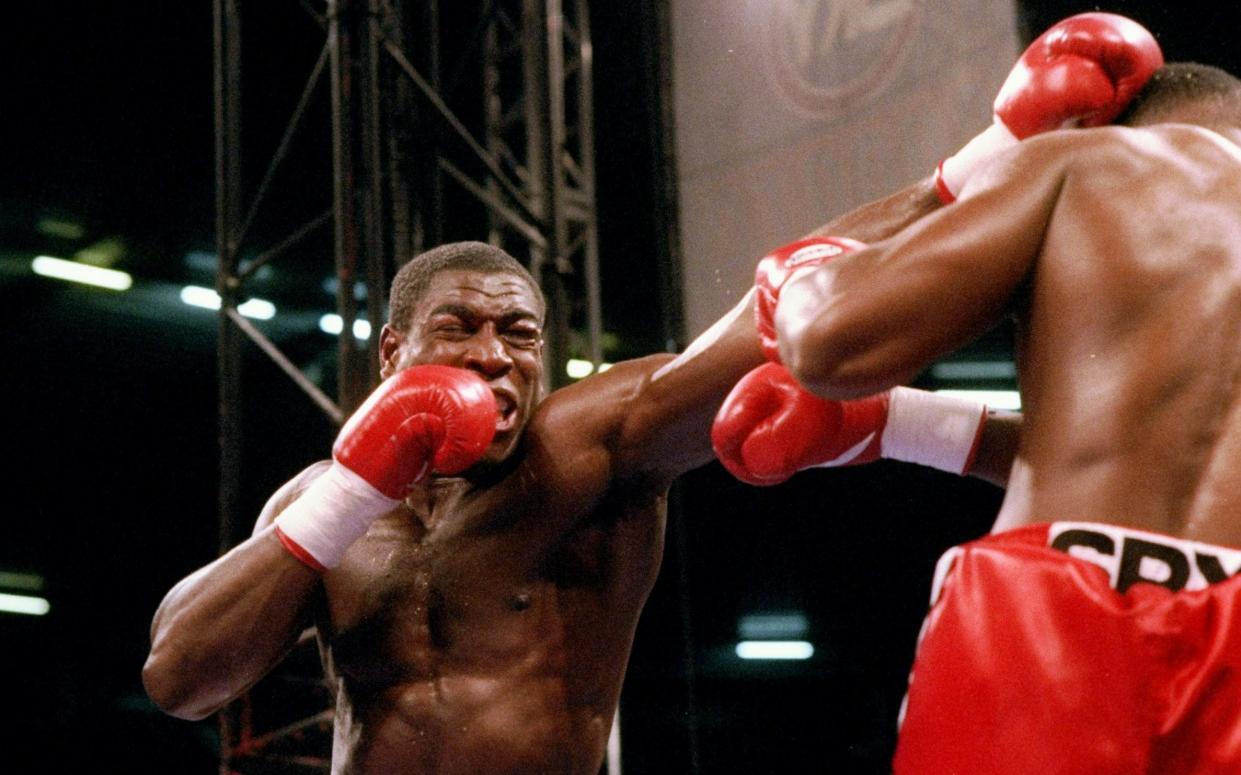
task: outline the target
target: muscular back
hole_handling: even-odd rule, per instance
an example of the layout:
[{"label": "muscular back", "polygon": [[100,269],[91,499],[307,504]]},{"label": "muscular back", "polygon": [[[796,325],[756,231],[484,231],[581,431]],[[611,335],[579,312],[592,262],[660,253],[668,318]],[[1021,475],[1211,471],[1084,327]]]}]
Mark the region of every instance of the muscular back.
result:
[{"label": "muscular back", "polygon": [[1019,453],[996,529],[1055,520],[1106,521],[1241,546],[1241,384],[1241,149],[1241,130],[1226,136],[1184,124],[1162,124],[1141,129],[1115,127],[1057,132],[1028,140],[967,184],[958,202],[911,225],[891,238],[827,264],[784,290],[777,320],[782,336],[799,343],[790,366],[802,381],[823,396],[848,399],[910,380],[935,359],[964,346],[1011,314],[1019,323],[1018,360],[1025,419]]},{"label": "muscular back", "polygon": [[1026,418],[1021,453],[997,529],[1049,519],[1083,519],[1116,522],[1224,544],[1241,545],[1241,251],[1241,150],[1216,133],[1185,125],[1173,124],[1138,130],[1116,129],[1063,137],[1032,154],[1068,154],[1059,196],[1018,307],[1020,381]]}]

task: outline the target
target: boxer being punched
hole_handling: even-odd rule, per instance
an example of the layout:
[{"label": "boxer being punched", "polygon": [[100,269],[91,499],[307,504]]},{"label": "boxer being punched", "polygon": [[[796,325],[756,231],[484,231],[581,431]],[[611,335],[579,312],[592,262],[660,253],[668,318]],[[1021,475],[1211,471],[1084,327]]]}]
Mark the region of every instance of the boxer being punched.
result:
[{"label": "boxer being punched", "polygon": [[960,180],[957,201],[882,241],[844,253],[787,281],[779,291],[773,322],[780,358],[806,389],[828,399],[856,399],[901,384],[938,357],[965,344],[1008,315],[1015,317],[1024,420],[1018,455],[992,535],[948,552],[940,567],[932,606],[914,667],[895,763],[897,773],[1233,773],[1241,771],[1241,627],[1237,622],[1241,559],[1241,101],[1241,81],[1215,68],[1177,63],[1160,68],[1116,127],[1050,133],[1022,141]]},{"label": "boxer being punched", "polygon": [[156,614],[143,682],[157,704],[181,718],[204,718],[253,684],[287,653],[307,626],[316,626],[326,673],[336,696],[334,773],[598,773],[637,621],[661,562],[667,488],[675,476],[711,460],[709,421],[726,393],[747,370],[761,362],[750,295],[683,354],[628,361],[540,400],[543,299],[529,273],[506,253],[482,243],[454,243],[428,252],[405,265],[393,281],[390,321],[380,336],[383,382],[342,428],[330,461],[314,465],[276,492],[258,518],[253,537],[173,587]]}]

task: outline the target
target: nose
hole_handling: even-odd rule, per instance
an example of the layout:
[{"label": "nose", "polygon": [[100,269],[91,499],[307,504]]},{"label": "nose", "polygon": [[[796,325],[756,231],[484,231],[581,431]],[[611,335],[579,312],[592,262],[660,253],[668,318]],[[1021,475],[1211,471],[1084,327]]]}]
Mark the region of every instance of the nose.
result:
[{"label": "nose", "polygon": [[501,376],[513,367],[513,362],[506,349],[502,340],[490,326],[486,326],[472,337],[463,355],[463,367],[472,370],[489,379]]}]

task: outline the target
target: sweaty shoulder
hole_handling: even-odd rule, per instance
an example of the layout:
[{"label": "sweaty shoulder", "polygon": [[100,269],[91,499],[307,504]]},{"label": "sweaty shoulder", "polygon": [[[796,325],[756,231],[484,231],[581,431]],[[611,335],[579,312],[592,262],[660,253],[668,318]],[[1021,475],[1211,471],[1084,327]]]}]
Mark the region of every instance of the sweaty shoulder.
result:
[{"label": "sweaty shoulder", "polygon": [[1075,185],[1109,184],[1115,178],[1150,176],[1149,183],[1167,182],[1168,177],[1187,172],[1205,183],[1202,173],[1205,168],[1220,166],[1225,171],[1241,163],[1241,149],[1218,134],[1204,128],[1186,124],[1160,124],[1138,128],[1111,126],[1085,130],[1077,129],[1052,132],[1030,138],[1019,144],[991,170],[978,176],[977,183],[984,183],[993,177],[1036,175],[1041,171],[1046,174],[1073,176]]},{"label": "sweaty shoulder", "polygon": [[622,362],[601,373],[555,391],[543,402],[532,418],[527,432],[529,445],[550,450],[560,459],[573,459],[597,469],[604,468],[608,477],[624,473],[618,469],[642,441],[646,403],[644,399],[654,373],[671,359],[672,355],[655,355]]}]

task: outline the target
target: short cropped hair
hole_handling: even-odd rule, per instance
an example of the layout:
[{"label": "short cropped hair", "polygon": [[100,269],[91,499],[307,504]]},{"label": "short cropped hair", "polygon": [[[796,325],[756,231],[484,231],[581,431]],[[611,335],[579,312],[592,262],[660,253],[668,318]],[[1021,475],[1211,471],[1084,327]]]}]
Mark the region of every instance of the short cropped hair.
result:
[{"label": "short cropped hair", "polygon": [[1176,62],[1167,64],[1158,69],[1122,115],[1118,119],[1116,123],[1131,126],[1143,126],[1169,121],[1179,121],[1211,125],[1241,126],[1241,80],[1218,67],[1190,62]]},{"label": "short cropped hair", "polygon": [[540,322],[544,316],[546,303],[538,283],[522,264],[502,249],[483,242],[467,241],[445,244],[416,255],[398,270],[391,284],[389,300],[389,324],[398,330],[405,331],[411,323],[414,309],[425,293],[435,275],[445,270],[465,270],[491,274],[498,273],[514,275],[529,286],[538,302]]}]

